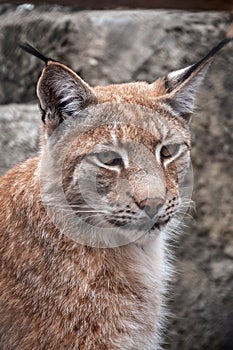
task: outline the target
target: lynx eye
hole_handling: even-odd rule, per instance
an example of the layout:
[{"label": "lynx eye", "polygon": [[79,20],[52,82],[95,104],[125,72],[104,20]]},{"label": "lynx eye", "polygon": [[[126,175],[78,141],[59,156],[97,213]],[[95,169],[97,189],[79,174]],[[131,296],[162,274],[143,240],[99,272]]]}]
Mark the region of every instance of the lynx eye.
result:
[{"label": "lynx eye", "polygon": [[111,166],[122,165],[123,163],[123,161],[120,155],[117,153],[113,151],[104,151],[106,152],[101,152],[97,154],[96,155],[97,159],[102,163],[105,165]]},{"label": "lynx eye", "polygon": [[180,146],[179,144],[170,144],[162,147],[160,152],[161,156],[161,158],[166,159],[170,158],[176,155],[179,150]]}]

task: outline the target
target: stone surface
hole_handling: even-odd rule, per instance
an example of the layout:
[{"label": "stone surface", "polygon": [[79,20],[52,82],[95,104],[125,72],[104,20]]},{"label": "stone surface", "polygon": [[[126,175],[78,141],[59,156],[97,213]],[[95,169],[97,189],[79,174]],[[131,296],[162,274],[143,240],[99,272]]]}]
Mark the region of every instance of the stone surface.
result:
[{"label": "stone surface", "polygon": [[35,104],[23,105],[11,104],[9,105],[0,106],[0,147],[1,151],[0,156],[0,175],[2,175],[15,164],[28,158],[33,156],[37,153],[39,146],[39,124],[40,126],[39,108]]},{"label": "stone surface", "polygon": [[[35,86],[42,64],[17,48],[17,42],[26,40],[33,44],[46,54],[71,66],[88,82],[93,85],[98,84],[119,83],[124,81],[141,80],[153,81],[159,76],[171,70],[187,66],[200,58],[222,37],[230,22],[230,15],[223,13],[190,13],[170,11],[145,11],[129,12],[111,11],[77,12],[68,8],[22,7],[0,6],[0,103],[9,105],[0,106],[0,116],[1,174],[15,163],[35,153],[38,146],[39,114],[36,105],[26,104],[36,102]],[[233,102],[232,98],[233,80],[233,44],[223,50],[216,58],[199,93],[197,101],[199,108],[193,121],[193,152],[194,184],[193,197],[195,204],[195,210],[191,210],[191,218],[186,219],[188,227],[174,248],[177,259],[175,263],[178,273],[174,278],[171,295],[170,308],[174,316],[169,322],[165,348],[171,350],[229,350],[233,348],[233,224],[232,200],[233,194],[232,170],[233,152],[232,132],[233,128]]]}]

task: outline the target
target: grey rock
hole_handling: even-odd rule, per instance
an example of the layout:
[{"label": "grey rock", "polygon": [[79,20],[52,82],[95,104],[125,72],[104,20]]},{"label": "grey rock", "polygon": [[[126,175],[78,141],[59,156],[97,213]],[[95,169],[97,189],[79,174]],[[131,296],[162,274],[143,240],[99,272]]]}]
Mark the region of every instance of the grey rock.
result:
[{"label": "grey rock", "polygon": [[230,15],[222,14],[189,13],[162,11],[111,11],[75,12],[67,13],[56,8],[52,11],[21,11],[17,6],[16,11],[4,13],[0,18],[0,30],[1,34],[0,47],[0,79],[1,83],[0,100],[1,104],[13,102],[26,102],[35,100],[35,83],[42,64],[35,58],[28,55],[17,47],[18,43],[27,41],[35,46],[48,56],[61,61],[69,65],[92,85],[100,84],[117,83],[135,80],[143,80],[152,81],[157,77],[171,69],[179,68],[193,62],[206,52],[206,48],[215,43],[223,34]]},{"label": "grey rock", "polygon": [[0,151],[1,149],[0,158],[0,175],[3,175],[7,170],[11,168],[17,163],[31,157],[35,156],[39,148],[39,129],[40,121],[39,108],[35,105],[23,105],[12,104],[0,106]]},{"label": "grey rock", "polygon": [[[187,66],[200,58],[216,43],[222,38],[232,18],[228,13],[192,13],[177,11],[107,11],[79,12],[66,8],[48,8],[44,6],[39,8],[7,7],[0,9],[0,104],[10,103],[10,105],[0,106],[0,122],[1,170],[2,174],[15,163],[36,153],[38,148],[39,112],[36,106],[24,104],[36,101],[35,86],[42,64],[16,47],[18,41],[29,41],[47,55],[68,64],[92,85],[114,83],[136,80],[145,80],[150,82],[169,71]],[[198,95],[197,103],[199,107],[193,121],[193,148],[192,152],[194,175],[194,183],[193,198],[195,202],[195,210],[190,211],[193,218],[186,219],[188,227],[174,248],[176,258],[175,263],[178,273],[175,277],[171,289],[170,309],[174,316],[168,324],[165,348],[171,350],[229,350],[233,348],[233,275],[233,209],[233,189],[232,172],[233,150],[232,134],[233,126],[233,101],[232,97],[233,81],[233,45],[229,45],[216,58]]]}]

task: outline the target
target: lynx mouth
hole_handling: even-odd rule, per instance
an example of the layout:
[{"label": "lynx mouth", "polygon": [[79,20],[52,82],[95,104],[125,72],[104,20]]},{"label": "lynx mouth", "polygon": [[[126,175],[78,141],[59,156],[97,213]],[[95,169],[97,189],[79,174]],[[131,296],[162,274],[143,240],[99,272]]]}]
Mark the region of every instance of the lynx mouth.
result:
[{"label": "lynx mouth", "polygon": [[165,220],[167,221],[161,222],[157,222],[151,227],[150,231],[158,230],[160,231],[166,226],[170,219]]},{"label": "lynx mouth", "polygon": [[108,219],[109,223],[110,223],[116,227],[120,227],[122,228],[135,230],[136,229],[140,231],[156,231],[154,230],[160,231],[164,228],[169,221],[170,219],[165,220],[167,221],[161,222],[157,222],[153,223],[153,222],[140,223],[136,224],[131,223],[128,221],[121,221],[114,219]]}]

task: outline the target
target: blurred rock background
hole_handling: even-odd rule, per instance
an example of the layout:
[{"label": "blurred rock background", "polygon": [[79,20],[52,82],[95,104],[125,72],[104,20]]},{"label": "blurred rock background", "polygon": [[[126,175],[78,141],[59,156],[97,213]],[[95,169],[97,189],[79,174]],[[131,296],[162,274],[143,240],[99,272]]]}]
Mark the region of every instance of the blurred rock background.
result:
[{"label": "blurred rock background", "polygon": [[[28,55],[17,47],[18,42],[27,41],[39,49],[46,55],[63,62],[70,66],[83,78],[92,85],[144,80],[151,82],[166,72],[184,67],[195,62],[223,37],[232,19],[229,13],[210,13],[171,11],[79,11],[66,7],[33,6],[29,4],[17,6],[0,5],[0,173],[3,174],[17,162],[37,153],[40,118],[36,99],[35,86],[43,64],[35,58]],[[170,309],[174,316],[169,320],[165,348],[171,350],[233,350],[233,177],[232,173],[233,153],[232,137],[233,133],[233,43],[228,45],[215,59],[200,90],[197,101],[198,108],[193,121],[193,149],[192,154],[194,173],[194,183],[193,198],[195,205],[191,218],[186,219],[188,226],[174,248],[177,258],[175,263],[178,273],[175,275],[171,290]]]}]

